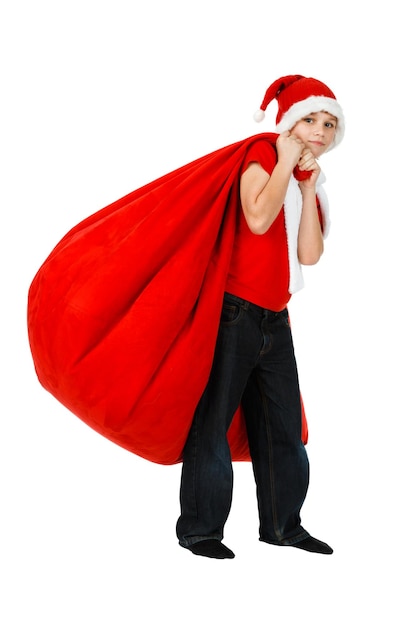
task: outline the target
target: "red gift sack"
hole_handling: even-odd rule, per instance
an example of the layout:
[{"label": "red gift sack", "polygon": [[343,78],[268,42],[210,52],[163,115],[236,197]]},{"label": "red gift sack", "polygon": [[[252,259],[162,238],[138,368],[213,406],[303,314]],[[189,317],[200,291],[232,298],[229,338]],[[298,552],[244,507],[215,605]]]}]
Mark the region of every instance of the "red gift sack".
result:
[{"label": "red gift sack", "polygon": [[[255,139],[267,138],[275,145],[277,134],[265,133],[241,141],[216,151],[178,169],[140,188],[84,220],[63,237],[39,269],[30,287],[28,297],[28,330],[30,347],[37,375],[43,387],[80,419],[113,442],[146,459],[163,464],[179,463],[195,409],[209,377],[236,225],[240,171],[247,150]],[[244,420],[239,409],[228,433],[233,460],[250,460]],[[303,411],[303,440],[307,442],[307,425]]]}]

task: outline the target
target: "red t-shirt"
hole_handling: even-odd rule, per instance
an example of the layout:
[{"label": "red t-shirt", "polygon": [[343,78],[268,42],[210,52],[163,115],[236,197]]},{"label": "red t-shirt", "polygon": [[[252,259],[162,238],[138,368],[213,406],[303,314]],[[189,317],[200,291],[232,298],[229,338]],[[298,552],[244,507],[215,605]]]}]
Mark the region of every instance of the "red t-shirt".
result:
[{"label": "red t-shirt", "polygon": [[[261,307],[275,311],[279,311],[285,308],[291,296],[288,290],[289,286],[289,267],[287,241],[283,209],[265,234],[259,235],[253,234],[248,227],[242,208],[240,208],[234,247],[226,287],[227,292],[251,302]],[[261,139],[255,142],[248,151],[246,158],[243,164],[242,173],[246,170],[249,164],[257,161],[270,176],[277,162],[277,154],[273,145],[267,141]]]}]

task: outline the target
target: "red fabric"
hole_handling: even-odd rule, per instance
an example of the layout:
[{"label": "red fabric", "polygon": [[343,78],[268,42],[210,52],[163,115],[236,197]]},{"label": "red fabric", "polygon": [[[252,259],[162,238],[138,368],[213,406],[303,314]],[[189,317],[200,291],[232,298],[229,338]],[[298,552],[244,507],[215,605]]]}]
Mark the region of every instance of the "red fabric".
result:
[{"label": "red fabric", "polygon": [[294,170],[294,175],[296,179],[296,180],[300,181],[307,180],[312,175],[312,171],[308,170],[301,170],[298,165],[297,165]]},{"label": "red fabric", "polygon": [[[225,284],[235,234],[241,164],[250,145],[261,137],[275,144],[276,134],[261,134],[220,149],[162,177],[135,191],[91,216],[73,228],[55,247],[35,276],[28,293],[28,333],[34,364],[40,383],[59,401],[91,427],[115,443],[148,460],[163,464],[179,463],[196,405],[204,389],[210,372]],[[250,460],[243,416],[238,412],[230,429],[229,438],[233,460]],[[307,439],[306,421],[303,415],[303,440]]]},{"label": "red fabric", "polygon": [[[282,211],[265,234],[261,236],[253,234],[248,227],[243,211],[239,211],[234,247],[230,265],[228,279],[226,285],[226,291],[267,309],[278,311],[284,309],[290,299],[289,288],[289,270],[288,251],[284,212]],[[277,161],[277,153],[275,147],[268,141],[258,141],[249,148],[242,169],[242,173],[251,162],[257,162],[268,174],[272,173]]]}]

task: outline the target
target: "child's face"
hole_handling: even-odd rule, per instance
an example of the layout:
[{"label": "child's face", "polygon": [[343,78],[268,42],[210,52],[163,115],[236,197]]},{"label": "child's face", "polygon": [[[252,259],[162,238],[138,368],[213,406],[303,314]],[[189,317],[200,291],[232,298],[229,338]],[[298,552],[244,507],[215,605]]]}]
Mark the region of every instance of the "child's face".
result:
[{"label": "child's face", "polygon": [[297,136],[311,151],[314,157],[318,158],[330,147],[334,139],[336,131],[337,118],[326,112],[320,112],[312,113],[298,121],[291,130],[291,133]]}]

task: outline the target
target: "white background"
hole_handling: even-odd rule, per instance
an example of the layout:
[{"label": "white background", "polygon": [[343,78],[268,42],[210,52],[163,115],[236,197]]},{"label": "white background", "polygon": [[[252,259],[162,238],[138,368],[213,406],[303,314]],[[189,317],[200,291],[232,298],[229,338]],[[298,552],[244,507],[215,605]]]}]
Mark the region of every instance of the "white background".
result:
[{"label": "white background", "polygon": [[[278,623],[336,625],[415,624],[415,401],[414,150],[416,134],[414,82],[416,53],[412,4],[406,1],[370,3],[247,1],[79,1],[3,1],[0,16],[1,90],[1,397],[1,487],[0,622],[6,626],[166,625]],[[271,81],[291,72],[317,77],[330,85],[345,110],[347,131],[343,144],[322,159],[331,206],[332,228],[321,263],[305,272],[307,287],[293,298],[290,307],[303,392],[310,428],[311,487],[303,512],[303,524],[314,535],[335,547],[331,557],[262,544],[258,541],[256,502],[250,464],[236,464],[234,502],[224,541],[237,553],[233,562],[199,558],[178,547],[175,533],[180,467],[152,465],[103,439],[57,403],[39,384],[34,372],[26,336],[26,296],[33,276],[54,245],[78,221],[143,184],[214,149],[253,134],[274,129],[274,103],[260,126],[251,119]]]}]

